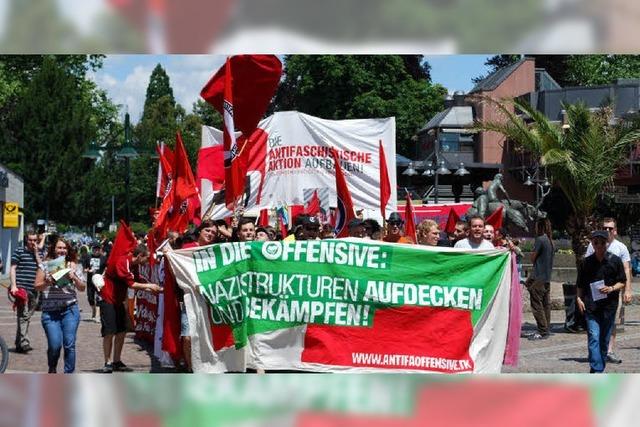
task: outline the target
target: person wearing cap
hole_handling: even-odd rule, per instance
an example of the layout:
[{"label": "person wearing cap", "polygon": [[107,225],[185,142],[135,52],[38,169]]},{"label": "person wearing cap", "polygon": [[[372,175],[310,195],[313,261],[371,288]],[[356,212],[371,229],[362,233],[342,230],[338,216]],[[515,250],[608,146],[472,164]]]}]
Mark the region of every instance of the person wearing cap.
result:
[{"label": "person wearing cap", "polygon": [[359,218],[352,218],[347,225],[348,229],[349,237],[359,238],[363,238],[367,237],[365,227],[364,221]]},{"label": "person wearing cap", "polygon": [[411,240],[408,239],[402,235],[404,222],[402,218],[398,212],[394,212],[389,215],[387,222],[387,228],[385,238],[384,236],[383,241],[387,242],[400,243],[405,243],[412,244]]},{"label": "person wearing cap", "polygon": [[587,325],[588,349],[588,356],[591,374],[604,372],[607,361],[607,356],[609,341],[615,325],[615,316],[619,301],[619,292],[625,288],[627,280],[621,258],[607,251],[608,231],[598,230],[591,233],[591,242],[595,252],[584,259],[578,270],[577,287],[577,305],[580,311],[585,314]]},{"label": "person wearing cap", "polygon": [[[621,292],[623,303],[627,304],[631,302],[632,296],[632,292],[631,258],[628,249],[624,243],[617,239],[617,225],[614,218],[607,217],[602,220],[602,229],[608,233],[607,246],[607,251],[619,257],[623,264],[627,281],[624,292]],[[611,363],[619,364],[623,361],[615,354],[616,328],[614,328],[612,334],[607,355],[607,361]],[[618,324],[624,324],[624,304],[619,304],[616,316]],[[585,257],[594,253],[593,245],[590,243],[586,250]]]},{"label": "person wearing cap", "polygon": [[296,234],[296,240],[318,240],[320,231],[320,223],[317,217],[313,216],[307,216],[305,215],[302,220],[301,227],[301,232]]},{"label": "person wearing cap", "polygon": [[255,240],[258,241],[267,241],[271,240],[267,231],[264,227],[259,227],[257,228],[256,229],[256,235]]},{"label": "person wearing cap", "polygon": [[485,227],[485,223],[483,218],[479,216],[471,216],[468,220],[468,237],[460,240],[454,245],[454,248],[467,249],[494,249],[493,244],[489,241],[484,239],[483,235]]}]

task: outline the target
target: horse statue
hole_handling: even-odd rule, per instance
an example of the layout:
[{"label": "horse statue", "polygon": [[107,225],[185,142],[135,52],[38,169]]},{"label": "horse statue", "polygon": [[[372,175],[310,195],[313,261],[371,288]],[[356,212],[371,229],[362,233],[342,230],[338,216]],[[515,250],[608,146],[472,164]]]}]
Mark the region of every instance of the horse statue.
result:
[{"label": "horse statue", "polygon": [[[536,221],[539,218],[545,218],[547,214],[531,204],[518,200],[511,200],[502,183],[503,178],[502,174],[496,174],[493,180],[485,191],[481,186],[474,191],[475,199],[471,208],[467,211],[467,215],[477,215],[486,218],[501,207],[503,208],[503,223],[508,224],[512,224],[528,233],[529,229],[527,223]],[[500,191],[505,195],[505,199],[498,198],[498,191]]]}]

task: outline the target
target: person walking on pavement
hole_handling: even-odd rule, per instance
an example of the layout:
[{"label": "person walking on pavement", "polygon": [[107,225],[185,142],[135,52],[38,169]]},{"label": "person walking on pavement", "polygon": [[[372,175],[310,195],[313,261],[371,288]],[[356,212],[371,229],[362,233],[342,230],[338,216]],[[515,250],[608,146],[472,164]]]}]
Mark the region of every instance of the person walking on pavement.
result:
[{"label": "person walking on pavement", "polygon": [[87,298],[92,311],[91,320],[97,323],[100,323],[99,304],[100,298],[98,290],[93,283],[93,276],[97,274],[101,274],[105,271],[107,257],[103,255],[101,246],[98,244],[94,244],[90,256],[83,260],[83,266],[87,279]]},{"label": "person walking on pavement", "polygon": [[[618,312],[616,313],[617,325],[624,325],[624,304],[630,303],[632,298],[632,288],[631,259],[628,249],[624,243],[617,239],[617,225],[614,218],[607,217],[603,219],[602,228],[608,233],[607,244],[607,251],[619,257],[622,261],[626,277],[626,282],[624,292],[620,292],[622,299],[622,304],[618,304]],[[616,328],[614,327],[609,344],[607,355],[607,362],[617,364],[622,363],[622,360],[615,353]],[[594,251],[593,245],[590,243],[585,254],[585,257],[592,255]]]},{"label": "person walking on pavement", "polygon": [[553,265],[554,251],[551,232],[551,225],[549,220],[545,218],[537,219],[536,226],[536,238],[532,255],[533,271],[531,277],[527,280],[526,285],[530,295],[531,310],[536,321],[538,331],[527,337],[531,340],[547,339],[550,333],[551,315],[550,288],[551,274]]},{"label": "person walking on pavement", "polygon": [[623,264],[619,257],[607,251],[608,232],[603,230],[593,231],[591,241],[595,253],[585,258],[578,271],[577,288],[578,295],[576,300],[579,310],[584,313],[587,321],[588,355],[590,366],[590,373],[601,373],[605,370],[610,337],[615,326],[615,316],[619,302],[619,292],[626,287],[626,277]]},{"label": "person walking on pavement", "polygon": [[[47,352],[48,366],[48,373],[56,373],[61,350],[64,346],[64,373],[71,373],[75,372],[76,352],[76,336],[80,318],[76,290],[84,291],[86,284],[82,278],[77,275],[76,255],[69,243],[58,237],[52,244],[45,262],[39,262],[35,280],[35,289],[41,292],[42,315],[41,320],[47,338],[48,348]],[[56,280],[55,272],[68,268],[69,272]],[[60,259],[60,263],[55,262]]]},{"label": "person walking on pavement", "polygon": [[131,252],[116,259],[114,263],[107,266],[104,276],[104,286],[101,292],[102,301],[101,306],[101,315],[104,361],[103,373],[111,373],[115,371],[132,371],[129,367],[121,361],[121,357],[126,331],[126,310],[124,305],[127,297],[127,292],[129,288],[136,290],[147,290],[158,294],[162,289],[158,284],[141,282],[139,276],[134,274],[132,268],[148,262],[149,256],[149,249],[142,243]]},{"label": "person walking on pavement", "polygon": [[28,335],[30,320],[35,310],[38,303],[38,295],[35,289],[34,285],[38,262],[36,258],[38,239],[38,235],[34,232],[28,232],[26,236],[26,245],[16,249],[11,258],[10,279],[10,290],[11,294],[15,294],[19,289],[23,289],[27,294],[27,302],[23,305],[18,305],[16,312],[17,322],[15,342],[16,352],[21,353],[26,353],[32,350]]}]

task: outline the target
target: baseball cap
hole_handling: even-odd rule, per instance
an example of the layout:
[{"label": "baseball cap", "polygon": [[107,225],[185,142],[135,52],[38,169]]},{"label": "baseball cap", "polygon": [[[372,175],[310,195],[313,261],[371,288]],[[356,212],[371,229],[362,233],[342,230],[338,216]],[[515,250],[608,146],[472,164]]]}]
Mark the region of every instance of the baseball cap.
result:
[{"label": "baseball cap", "polygon": [[602,238],[606,240],[608,239],[609,235],[607,231],[601,230],[596,230],[591,233],[591,239],[598,238]]},{"label": "baseball cap", "polygon": [[364,221],[358,218],[354,218],[349,221],[348,226],[347,224],[348,229],[352,229],[358,227],[358,226],[362,226],[364,225]]},{"label": "baseball cap", "polygon": [[319,227],[320,225],[318,218],[314,216],[308,216],[310,217],[305,217],[303,221],[303,226],[308,227]]}]

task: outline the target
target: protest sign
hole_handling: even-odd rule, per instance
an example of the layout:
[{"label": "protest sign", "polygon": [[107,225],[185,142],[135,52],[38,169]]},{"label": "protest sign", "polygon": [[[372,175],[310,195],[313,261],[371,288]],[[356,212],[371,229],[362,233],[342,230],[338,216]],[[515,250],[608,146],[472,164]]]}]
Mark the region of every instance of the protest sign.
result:
[{"label": "protest sign", "polygon": [[176,251],[168,255],[179,286],[184,290],[192,342],[194,370],[206,372],[222,372],[247,368],[290,369],[326,372],[395,370],[401,372],[499,372],[502,364],[508,328],[511,269],[509,253],[503,250],[472,251],[346,239],[317,241],[227,243]]},{"label": "protest sign", "polygon": [[[344,120],[326,120],[293,111],[277,113],[261,121],[257,130],[249,138],[248,174],[243,202],[246,209],[270,208],[279,206],[304,205],[307,201],[303,193],[328,188],[335,190],[335,172],[331,150],[336,149],[356,208],[380,210],[380,197],[379,146],[382,142],[388,168],[391,194],[387,208],[387,215],[396,210],[395,118]],[[224,132],[206,125],[202,130],[202,143],[198,160],[198,179],[203,202],[202,211],[214,219],[223,218],[231,215],[224,205],[222,140]],[[332,190],[331,206],[336,206],[335,194]],[[238,132],[236,138],[243,138]]]}]

